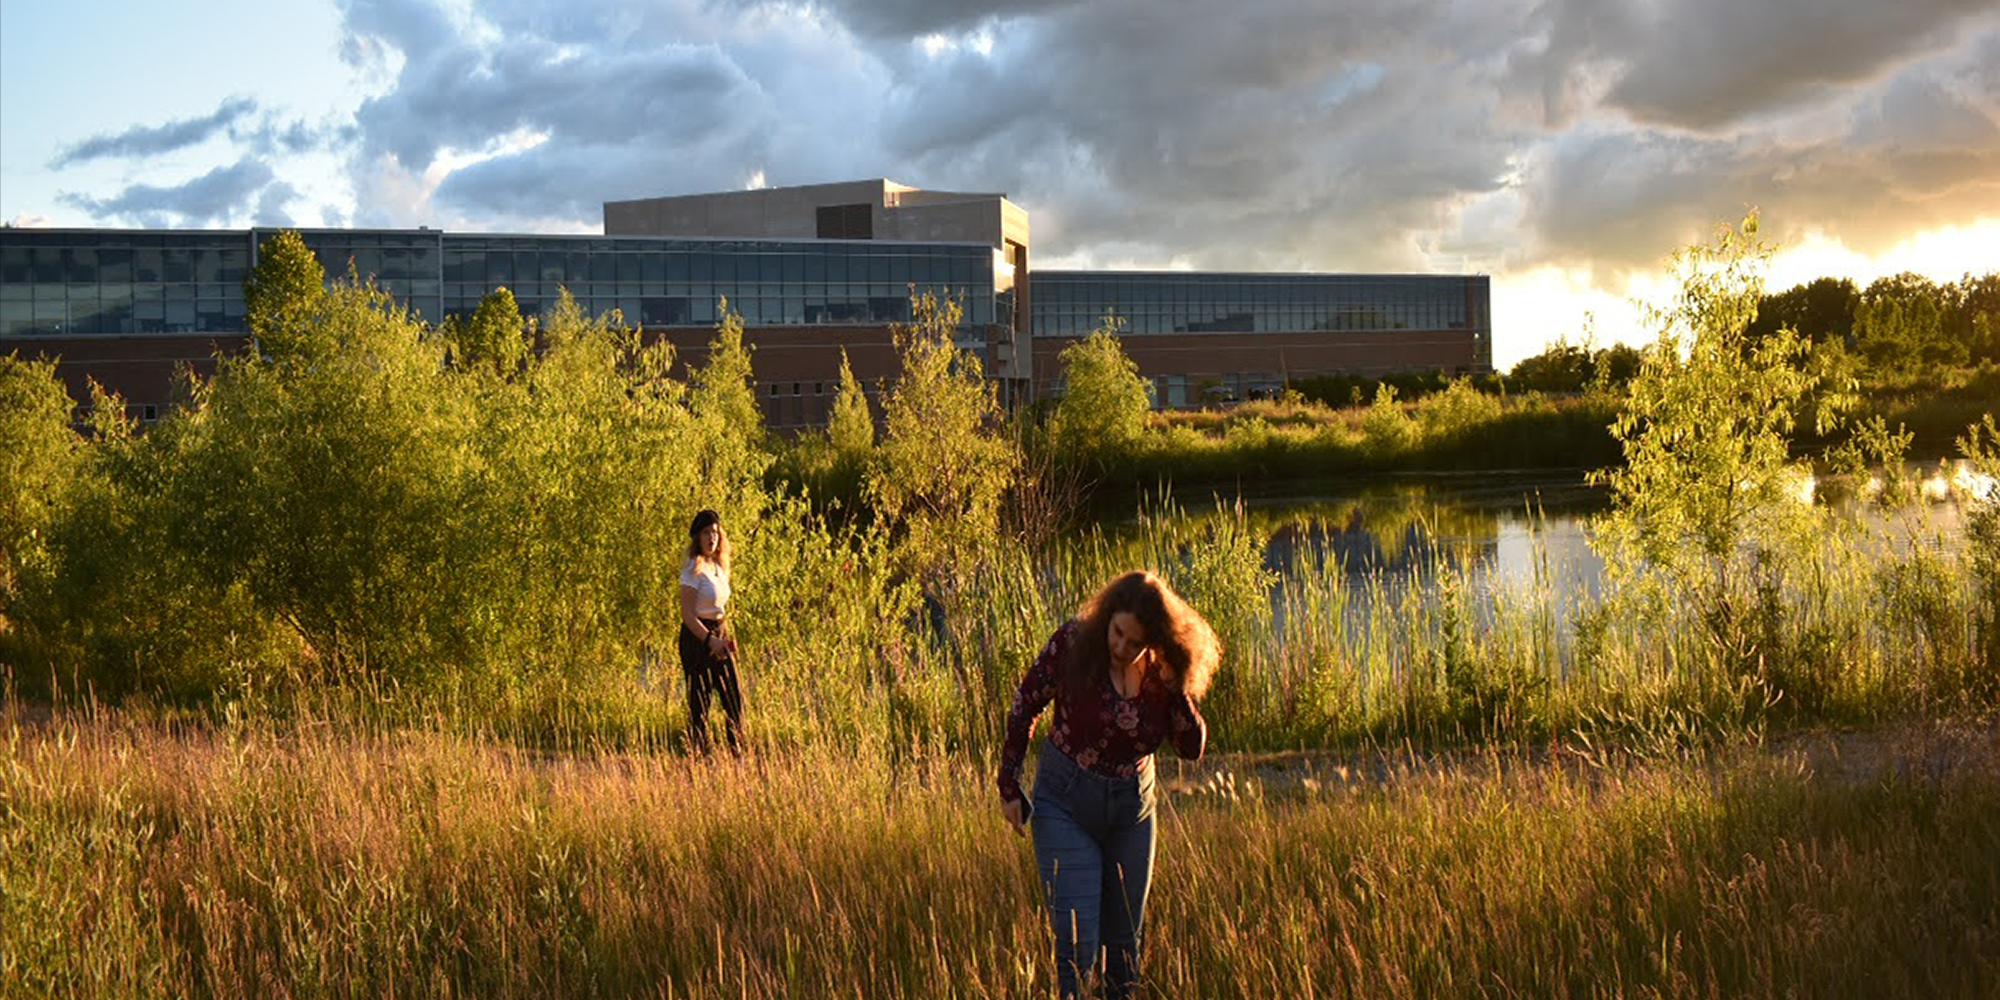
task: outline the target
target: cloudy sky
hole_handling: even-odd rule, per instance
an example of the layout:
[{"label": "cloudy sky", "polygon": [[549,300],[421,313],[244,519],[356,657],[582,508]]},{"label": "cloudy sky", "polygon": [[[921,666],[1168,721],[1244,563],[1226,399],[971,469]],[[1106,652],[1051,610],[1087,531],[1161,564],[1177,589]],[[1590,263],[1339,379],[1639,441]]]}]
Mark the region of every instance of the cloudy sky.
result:
[{"label": "cloudy sky", "polygon": [[1638,340],[1630,298],[1658,296],[1661,257],[1754,205],[1783,249],[1770,278],[1779,287],[1828,273],[1868,279],[1908,268],[1943,279],[2000,268],[2000,6],[1989,0],[1144,0],[567,0],[191,0],[185,3],[0,0],[0,221],[73,226],[426,225],[464,231],[597,231],[604,200],[881,176],[920,186],[1005,192],[1030,212],[1040,266],[1491,273],[1495,290],[1496,362],[1504,367],[1556,335]]}]

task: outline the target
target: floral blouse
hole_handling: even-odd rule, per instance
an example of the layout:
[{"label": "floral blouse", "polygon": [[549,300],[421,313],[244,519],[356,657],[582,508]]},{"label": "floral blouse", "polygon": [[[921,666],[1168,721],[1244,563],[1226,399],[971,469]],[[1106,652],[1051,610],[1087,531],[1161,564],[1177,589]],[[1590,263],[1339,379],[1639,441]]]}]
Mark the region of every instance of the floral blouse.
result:
[{"label": "floral blouse", "polygon": [[1161,742],[1170,738],[1177,754],[1186,759],[1198,759],[1205,746],[1206,724],[1193,700],[1180,688],[1168,684],[1155,670],[1147,670],[1137,694],[1128,700],[1117,693],[1107,673],[1091,691],[1079,697],[1063,683],[1062,668],[1069,645],[1079,637],[1080,622],[1072,619],[1057,630],[1020,683],[1007,719],[998,780],[1001,797],[1009,802],[1023,797],[1018,780],[1035,719],[1053,699],[1056,705],[1049,739],[1056,747],[1085,769],[1110,777],[1134,777]]}]

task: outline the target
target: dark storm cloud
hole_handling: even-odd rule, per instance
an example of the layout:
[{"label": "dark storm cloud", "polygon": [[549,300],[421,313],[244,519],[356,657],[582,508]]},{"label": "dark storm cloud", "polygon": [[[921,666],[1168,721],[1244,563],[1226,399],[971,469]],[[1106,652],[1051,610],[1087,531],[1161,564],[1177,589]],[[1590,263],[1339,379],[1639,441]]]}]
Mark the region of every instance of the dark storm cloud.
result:
[{"label": "dark storm cloud", "polygon": [[52,162],[51,166],[58,169],[108,157],[143,157],[163,154],[201,143],[255,112],[257,105],[253,99],[246,97],[232,97],[221,104],[214,112],[200,117],[175,121],[156,126],[134,126],[120,133],[89,138],[70,148]]},{"label": "dark storm cloud", "polygon": [[[1459,200],[1495,190],[1527,128],[1503,113],[1491,82],[1503,60],[1466,42],[1499,29],[1510,12],[1470,2],[1433,16],[1401,3],[1349,3],[1334,14],[1321,2],[1248,3],[1194,26],[1185,8],[1130,0],[1101,0],[1009,27],[988,57],[967,50],[917,66],[891,106],[892,150],[932,174],[977,187],[964,164],[986,169],[1025,159],[1012,173],[1033,177],[1020,191],[1036,215],[1036,242],[1098,259],[1177,257],[1197,265],[1291,268],[1415,265],[1413,231],[1443,225]],[[1121,243],[1102,254],[1089,246],[1114,234]]]},{"label": "dark storm cloud", "polygon": [[265,204],[270,204],[268,187],[290,188],[281,184],[273,185],[274,172],[266,163],[246,158],[175,186],[131,185],[115,196],[103,199],[65,193],[60,199],[97,217],[120,220],[146,227],[175,226],[195,227],[226,224],[248,213],[261,192],[266,196]]},{"label": "dark storm cloud", "polygon": [[1909,59],[1950,49],[1957,43],[1956,31],[1976,20],[1993,21],[1992,0],[1774,0],[1669,0],[1657,3],[1640,0],[1549,0],[1534,15],[1546,40],[1517,55],[1516,69],[1540,81],[1554,119],[1565,120],[1592,88],[1603,90],[1602,101],[1644,123],[1701,131],[1719,130],[1745,117],[1834,94],[1844,85],[1876,81]]},{"label": "dark storm cloud", "polygon": [[1850,90],[1826,113],[1767,124],[1726,137],[1607,127],[1573,131],[1539,147],[1522,186],[1532,233],[1544,257],[1618,268],[1651,266],[1665,249],[1699,237],[1710,223],[1734,218],[1750,205],[1764,210],[1768,233],[1784,241],[1815,228],[1839,237],[1863,252],[1879,252],[1915,232],[2000,213],[2000,98],[1987,83],[2000,30],[1941,56],[1911,64],[1876,86]]},{"label": "dark storm cloud", "polygon": [[[354,168],[363,218],[412,224],[440,211],[491,226],[545,223],[597,224],[604,200],[740,186],[761,171],[777,184],[883,171],[874,123],[852,103],[886,85],[880,65],[857,51],[837,28],[749,11],[727,45],[706,6],[690,3],[541,5],[498,2],[476,5],[477,28],[439,43],[437,18],[383,4],[350,7],[348,50],[400,66],[391,89],[363,104],[356,117],[361,136]],[[394,219],[369,197],[403,182],[384,179],[385,164],[408,175],[422,175],[445,153],[489,157],[455,169],[438,182],[428,204],[403,204],[399,210],[421,217]]]},{"label": "dark storm cloud", "polygon": [[1507,267],[1541,262],[1643,264],[1748,205],[1872,245],[1926,226],[1993,211],[2000,12],[1969,0],[1773,0],[1444,0],[1243,0],[1227,7],[1146,0],[1019,0],[1012,2],[656,0],[478,1],[452,15],[429,3],[349,0],[343,51],[355,66],[380,70],[384,84],[355,116],[358,222],[417,224],[444,212],[482,228],[543,224],[596,226],[602,200],[736,187],[757,174],[776,185],[883,175],[930,187],[1007,191],[1032,212],[1037,254],[1100,263],[1258,268]]}]

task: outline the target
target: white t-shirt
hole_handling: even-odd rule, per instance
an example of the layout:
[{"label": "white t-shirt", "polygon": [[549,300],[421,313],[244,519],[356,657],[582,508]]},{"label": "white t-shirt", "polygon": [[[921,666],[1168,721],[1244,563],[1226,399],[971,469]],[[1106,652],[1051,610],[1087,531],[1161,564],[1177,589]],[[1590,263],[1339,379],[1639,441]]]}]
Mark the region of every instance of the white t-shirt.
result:
[{"label": "white t-shirt", "polygon": [[694,608],[697,617],[707,619],[718,619],[724,616],[730,596],[730,585],[727,572],[713,562],[690,557],[685,563],[679,579],[680,586],[694,589],[696,596]]}]

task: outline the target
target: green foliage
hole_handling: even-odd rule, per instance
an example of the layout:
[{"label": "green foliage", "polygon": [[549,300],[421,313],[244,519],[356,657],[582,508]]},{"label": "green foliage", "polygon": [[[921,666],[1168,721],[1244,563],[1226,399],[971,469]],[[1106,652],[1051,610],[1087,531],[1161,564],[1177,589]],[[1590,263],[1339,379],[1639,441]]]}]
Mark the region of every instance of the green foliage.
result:
[{"label": "green foliage", "polygon": [[1541,352],[1518,362],[1507,374],[1509,388],[1526,391],[1557,392],[1573,392],[1581,390],[1590,383],[1594,370],[1592,352],[1587,345],[1571,344],[1565,337],[1558,337]]},{"label": "green foliage", "polygon": [[1129,448],[1142,435],[1150,405],[1146,380],[1139,375],[1136,364],[1125,355],[1116,335],[1124,321],[1108,313],[1094,332],[1062,349],[1061,362],[1066,391],[1053,414],[1054,447],[1067,455],[1092,456]]},{"label": "green foliage", "polygon": [[763,448],[766,436],[762,413],[755,396],[750,347],[744,344],[742,317],[729,308],[727,300],[719,302],[720,319],[703,368],[690,371],[690,403],[697,415],[714,417],[719,420],[733,438],[745,447]]},{"label": "green foliage", "polygon": [[259,248],[257,265],[245,276],[243,289],[246,308],[246,323],[260,353],[269,358],[285,363],[307,363],[330,348],[323,337],[329,330],[314,319],[325,294],[325,274],[322,266],[295,230],[284,230],[265,240]]},{"label": "green foliage", "polygon": [[23,574],[36,571],[46,556],[46,531],[61,508],[82,457],[82,441],[69,424],[73,403],[55,372],[55,361],[24,360],[11,351],[0,359],[0,640],[6,635],[10,607]]},{"label": "green foliage", "polygon": [[1469,378],[1461,378],[1453,381],[1445,392],[1427,397],[1414,405],[1414,415],[1423,437],[1428,440],[1456,440],[1475,434],[1478,428],[1492,424],[1502,417],[1505,407],[1498,397],[1477,391]]},{"label": "green foliage", "polygon": [[1599,526],[1613,570],[1627,577],[1654,572],[1698,611],[1710,639],[1709,653],[1735,674],[1757,669],[1775,628],[1765,596],[1797,550],[1820,529],[1822,514],[1797,495],[1811,473],[1788,454],[1794,415],[1815,382],[1801,364],[1804,347],[1794,332],[1784,327],[1753,345],[1744,337],[1761,292],[1761,270],[1771,251],[1757,240],[1754,214],[1738,229],[1723,229],[1713,244],[1686,247],[1672,259],[1682,288],[1672,305],[1650,311],[1659,329],[1612,430],[1624,448],[1625,467],[1593,476],[1610,486],[1615,509]]},{"label": "green foliage", "polygon": [[1860,303],[1860,293],[1851,279],[1823,277],[1775,295],[1761,295],[1756,317],[1746,331],[1747,340],[1755,343],[1785,327],[1795,330],[1799,336],[1817,345],[1845,344],[1853,334],[1856,311]]},{"label": "green foliage", "polygon": [[1892,372],[1929,367],[1962,365],[1969,359],[1968,344],[1944,336],[1946,315],[1934,285],[1919,275],[1907,274],[1879,280],[1870,286],[1855,314],[1854,329],[1859,350],[1879,371]]},{"label": "green foliage", "polygon": [[827,431],[835,451],[843,456],[864,456],[873,448],[875,431],[874,422],[864,391],[853,373],[844,347],[841,353],[838,385]]},{"label": "green foliage", "polygon": [[1967,480],[1975,484],[1967,502],[1966,541],[1974,593],[1976,648],[1984,666],[1961,684],[1971,704],[1992,704],[2000,695],[2000,423],[1989,413],[1981,422],[1969,427],[1957,446],[1967,465]]},{"label": "green foliage", "polygon": [[50,545],[57,569],[31,619],[42,642],[33,659],[103,691],[205,697],[322,681],[420,691],[484,706],[587,701],[676,621],[675,580],[691,511],[715,506],[735,528],[752,533],[764,505],[760,482],[769,458],[745,446],[721,413],[691,411],[685,387],[667,377],[672,351],[607,318],[587,318],[566,293],[545,319],[548,349],[509,380],[491,367],[446,368],[442,343],[373,288],[338,283],[315,309],[307,335],[321,350],[310,365],[232,357],[174,413],[143,437],[115,424],[116,401],[101,400],[87,483],[57,520]]},{"label": "green foliage", "polygon": [[1639,351],[1622,343],[1606,348],[1591,347],[1592,336],[1587,330],[1581,344],[1571,344],[1566,337],[1558,337],[1541,352],[1517,363],[1503,379],[1507,390],[1550,393],[1574,393],[1586,391],[1606,391],[1622,388],[1638,372]]},{"label": "green foliage", "polygon": [[1383,383],[1378,388],[1373,401],[1362,420],[1361,427],[1366,437],[1366,448],[1379,459],[1393,459],[1415,446],[1419,440],[1421,432],[1415,420],[1409,415],[1407,407],[1397,401],[1398,392],[1394,385]]},{"label": "green foliage", "polygon": [[1382,386],[1393,387],[1399,400],[1409,403],[1446,390],[1457,377],[1469,378],[1480,391],[1500,395],[1509,391],[1506,377],[1490,374],[1482,374],[1456,377],[1441,371],[1391,373],[1376,377],[1357,375],[1316,375],[1292,379],[1287,391],[1298,395],[1303,401],[1335,408],[1365,406],[1375,398]]},{"label": "green foliage", "polygon": [[978,358],[957,348],[952,340],[961,316],[958,303],[926,293],[912,300],[913,323],[892,329],[903,367],[884,397],[885,430],[868,483],[868,492],[880,521],[900,534],[906,567],[931,583],[945,587],[969,569],[994,539],[1001,502],[1019,462],[1011,443],[996,433],[999,414],[992,386],[985,381]]},{"label": "green foliage", "polygon": [[454,363],[465,368],[486,368],[503,377],[513,376],[521,368],[530,350],[531,331],[520,312],[513,294],[506,287],[498,287],[482,297],[471,317],[450,319],[441,331],[451,348]]}]

